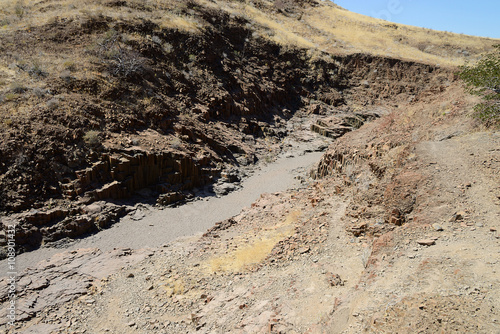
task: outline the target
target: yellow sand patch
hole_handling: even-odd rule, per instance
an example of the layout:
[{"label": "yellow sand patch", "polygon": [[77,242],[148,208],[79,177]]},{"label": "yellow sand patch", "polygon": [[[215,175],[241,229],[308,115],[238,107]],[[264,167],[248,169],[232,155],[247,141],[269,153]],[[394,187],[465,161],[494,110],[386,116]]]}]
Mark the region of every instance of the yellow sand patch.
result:
[{"label": "yellow sand patch", "polygon": [[288,215],[285,221],[266,229],[263,229],[260,234],[250,240],[242,241],[241,246],[227,254],[219,257],[212,258],[209,262],[209,271],[214,272],[226,271],[235,272],[240,272],[264,260],[270,253],[276,244],[292,234],[294,230],[294,225],[301,213],[300,211],[294,211]]}]

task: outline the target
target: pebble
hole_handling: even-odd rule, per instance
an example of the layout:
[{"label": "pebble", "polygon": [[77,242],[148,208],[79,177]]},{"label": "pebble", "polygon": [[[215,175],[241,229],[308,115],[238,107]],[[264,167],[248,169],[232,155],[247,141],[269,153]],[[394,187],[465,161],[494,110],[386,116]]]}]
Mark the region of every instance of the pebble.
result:
[{"label": "pebble", "polygon": [[440,225],[436,223],[431,226],[435,229],[433,230],[439,231],[443,231],[443,227]]},{"label": "pebble", "polygon": [[299,248],[299,253],[302,254],[306,253],[310,251],[310,247],[309,246],[306,246],[302,247],[300,250]]},{"label": "pebble", "polygon": [[464,219],[465,215],[465,212],[463,211],[459,211],[461,212],[457,212],[450,218],[450,222],[460,221]]}]

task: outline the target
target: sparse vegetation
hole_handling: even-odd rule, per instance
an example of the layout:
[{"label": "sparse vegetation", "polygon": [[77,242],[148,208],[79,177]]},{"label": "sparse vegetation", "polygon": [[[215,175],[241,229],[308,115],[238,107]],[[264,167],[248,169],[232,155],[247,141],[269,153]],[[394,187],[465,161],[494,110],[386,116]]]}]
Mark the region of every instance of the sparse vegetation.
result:
[{"label": "sparse vegetation", "polygon": [[[96,288],[87,287],[90,273],[65,265],[77,257],[118,268],[115,256],[102,256],[92,250],[65,253],[18,278],[25,283],[18,304],[31,306],[12,330],[37,332],[64,331],[67,326],[60,318],[70,319],[72,332],[144,331],[182,333],[197,331],[298,332],[394,332],[411,322],[411,331],[452,332],[469,297],[476,300],[465,322],[488,326],[499,295],[494,289],[498,264],[482,261],[496,246],[495,187],[498,165],[494,153],[499,141],[488,131],[477,136],[475,121],[465,117],[478,99],[467,94],[449,66],[475,57],[491,48],[491,40],[451,34],[393,24],[347,12],[326,0],[186,0],[24,1],[22,19],[16,13],[16,0],[0,0],[0,11],[11,23],[0,30],[0,190],[0,216],[19,223],[16,250],[27,251],[42,245],[57,246],[110,226],[123,215],[148,226],[146,233],[122,233],[154,247],[164,244],[161,251],[114,250],[128,265]],[[186,219],[172,220],[175,228],[161,226],[168,214],[149,216],[156,196],[158,205],[177,205],[188,201]],[[489,67],[480,74],[494,79],[470,87],[483,97],[499,92],[498,73]],[[398,316],[393,307],[424,291],[426,295],[404,309],[424,322]],[[225,218],[202,236],[166,242],[195,228]],[[322,179],[310,180],[302,175],[309,169],[293,167],[324,155],[314,174]],[[253,170],[280,157],[278,165],[248,179]],[[309,130],[319,120],[324,134],[338,139],[318,138]],[[432,299],[456,295],[454,303],[432,304]],[[248,190],[213,201],[206,196],[221,195],[241,188]],[[384,331],[389,314],[400,323]],[[263,183],[270,192],[255,201],[254,190],[264,192]],[[279,191],[295,177],[293,190]],[[234,216],[240,202],[250,206]],[[455,210],[466,210],[459,222]],[[492,98],[483,102],[499,106]],[[57,287],[68,287],[62,295]]]},{"label": "sparse vegetation", "polygon": [[95,130],[91,130],[87,132],[86,132],[83,138],[85,143],[92,146],[96,146],[100,144],[100,132]]},{"label": "sparse vegetation", "polygon": [[15,13],[19,18],[23,18],[24,14],[25,14],[25,10],[24,5],[22,1],[18,1],[15,6]]},{"label": "sparse vegetation", "polygon": [[97,55],[101,58],[112,75],[129,78],[144,71],[144,61],[140,56],[140,55],[133,50],[126,43],[126,39],[114,29],[110,29],[105,34],[97,43],[95,50]]},{"label": "sparse vegetation", "polygon": [[[252,35],[267,38],[285,46],[297,46],[303,48],[313,48],[331,53],[349,53],[362,52],[394,57],[400,57],[433,63],[457,65],[463,64],[464,58],[474,60],[477,54],[488,50],[494,40],[442,32],[398,24],[388,24],[384,21],[349,12],[332,3],[324,3],[320,6],[311,7],[306,11],[302,11],[296,1],[278,0],[259,6],[249,1],[231,1],[225,4],[219,4],[204,0],[195,0],[188,3],[163,0],[143,2],[134,0],[120,6],[109,6],[102,2],[82,3],[70,1],[64,6],[48,6],[37,4],[14,3],[7,0],[0,0],[0,7],[6,8],[11,15],[1,20],[8,29],[15,29],[23,25],[35,27],[51,22],[57,18],[70,17],[82,20],[97,20],[104,18],[109,18],[118,22],[142,20],[145,16],[161,29],[174,29],[195,34],[201,32],[206,26],[202,19],[192,13],[201,8],[214,9],[227,13],[232,17],[244,17],[254,31]],[[164,44],[165,51],[169,53],[169,46]],[[152,40],[156,43],[159,39],[152,36]],[[459,53],[466,49],[469,54]],[[22,14],[22,20],[17,16]]]},{"label": "sparse vegetation", "polygon": [[17,94],[22,94],[27,91],[27,87],[23,84],[19,82],[16,81],[12,83],[10,89],[12,93]]},{"label": "sparse vegetation", "polygon": [[500,45],[496,45],[494,51],[486,55],[474,65],[468,64],[461,67],[460,77],[465,83],[467,88],[470,93],[481,97],[483,101],[474,107],[476,117],[488,124],[500,124]]},{"label": "sparse vegetation", "polygon": [[48,74],[42,67],[42,66],[39,61],[35,60],[31,66],[28,70],[28,74],[32,77],[39,79],[48,76]]},{"label": "sparse vegetation", "polygon": [[5,100],[7,101],[11,101],[17,99],[20,95],[21,94],[13,93],[7,93],[5,96]]}]

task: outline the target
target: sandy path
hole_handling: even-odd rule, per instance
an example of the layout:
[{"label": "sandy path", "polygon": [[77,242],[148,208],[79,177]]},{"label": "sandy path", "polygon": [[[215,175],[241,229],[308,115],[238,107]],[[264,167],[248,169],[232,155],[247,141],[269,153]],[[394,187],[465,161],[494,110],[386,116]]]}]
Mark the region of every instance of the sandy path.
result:
[{"label": "sandy path", "polygon": [[[158,247],[179,237],[194,235],[205,231],[217,222],[231,217],[239,213],[241,209],[255,201],[262,193],[282,191],[299,185],[299,181],[294,177],[298,174],[297,169],[308,167],[319,160],[322,154],[320,151],[301,155],[296,154],[292,157],[280,156],[277,161],[264,167],[242,182],[243,188],[220,198],[212,197],[175,208],[168,208],[160,210],[154,208],[146,209],[145,216],[141,220],[135,221],[127,216],[107,230],[102,231],[97,234],[70,244],[65,249],[57,248],[41,248],[35,251],[20,254],[16,259],[16,265],[19,272],[57,253],[67,250],[82,248],[99,248],[104,251],[122,247],[135,249],[149,247]],[[2,268],[6,268],[6,260],[2,260],[0,264]],[[2,273],[7,271],[2,269]]]}]

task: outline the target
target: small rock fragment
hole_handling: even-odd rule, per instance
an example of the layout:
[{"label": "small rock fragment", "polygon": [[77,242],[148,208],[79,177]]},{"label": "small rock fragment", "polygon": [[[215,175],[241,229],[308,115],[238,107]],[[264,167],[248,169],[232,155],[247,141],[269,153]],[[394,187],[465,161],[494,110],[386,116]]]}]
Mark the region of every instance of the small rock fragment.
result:
[{"label": "small rock fragment", "polygon": [[435,229],[433,230],[439,231],[443,231],[443,227],[440,225],[436,223],[431,226]]},{"label": "small rock fragment", "polygon": [[338,274],[328,273],[327,274],[327,280],[331,287],[332,286],[343,286],[344,284],[344,282]]},{"label": "small rock fragment", "polygon": [[428,246],[435,245],[435,240],[431,239],[420,239],[422,240],[417,240],[417,243],[424,246]]},{"label": "small rock fragment", "polygon": [[299,253],[302,254],[306,253],[310,251],[310,247],[309,246],[305,246],[299,249]]},{"label": "small rock fragment", "polygon": [[461,211],[460,212],[456,212],[450,219],[450,222],[459,221],[463,220],[465,216],[465,212]]}]

